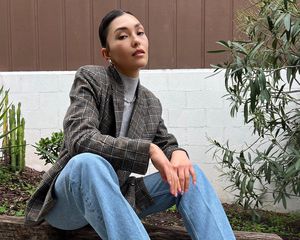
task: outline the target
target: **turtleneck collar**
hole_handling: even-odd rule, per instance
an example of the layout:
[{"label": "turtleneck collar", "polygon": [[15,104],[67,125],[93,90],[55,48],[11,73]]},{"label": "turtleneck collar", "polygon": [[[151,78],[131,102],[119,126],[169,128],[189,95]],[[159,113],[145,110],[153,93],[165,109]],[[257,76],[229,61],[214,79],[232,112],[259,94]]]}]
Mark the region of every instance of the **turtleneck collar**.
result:
[{"label": "turtleneck collar", "polygon": [[124,86],[124,96],[126,100],[126,101],[130,101],[130,102],[134,100],[136,91],[139,81],[139,77],[133,78],[125,75],[121,73],[117,70],[118,73],[121,79]]}]

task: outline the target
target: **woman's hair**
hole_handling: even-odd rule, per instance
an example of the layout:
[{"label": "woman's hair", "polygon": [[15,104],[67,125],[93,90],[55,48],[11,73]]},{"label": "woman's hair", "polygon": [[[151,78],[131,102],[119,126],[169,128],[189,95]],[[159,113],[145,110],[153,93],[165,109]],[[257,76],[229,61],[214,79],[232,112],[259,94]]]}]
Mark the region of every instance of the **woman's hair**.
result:
[{"label": "woman's hair", "polygon": [[100,24],[99,29],[99,36],[100,42],[103,48],[106,48],[107,46],[107,38],[109,26],[114,19],[126,13],[132,15],[134,15],[133,14],[127,11],[124,11],[120,9],[116,9],[107,13],[103,18]]}]

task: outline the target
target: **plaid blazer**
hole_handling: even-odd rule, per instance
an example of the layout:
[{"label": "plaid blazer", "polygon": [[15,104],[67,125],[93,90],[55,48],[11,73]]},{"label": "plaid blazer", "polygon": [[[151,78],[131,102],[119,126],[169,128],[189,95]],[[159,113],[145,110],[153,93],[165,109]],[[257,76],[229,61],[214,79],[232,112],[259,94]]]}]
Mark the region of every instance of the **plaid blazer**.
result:
[{"label": "plaid blazer", "polygon": [[55,204],[55,195],[53,189],[56,178],[67,163],[72,157],[80,153],[89,152],[100,155],[110,162],[118,175],[121,191],[132,207],[138,212],[152,204],[153,200],[147,191],[142,178],[129,177],[131,172],[141,174],[145,174],[147,170],[149,161],[149,147],[151,142],[157,144],[164,152],[169,159],[173,151],[179,149],[176,139],[173,135],[168,133],[161,116],[162,112],[161,105],[157,97],[147,89],[139,84],[137,90],[137,96],[129,128],[127,137],[119,137],[124,106],[124,87],[120,78],[116,70],[112,67],[105,68],[98,66],[85,66],[78,69],[70,93],[70,105],[65,116],[63,125],[64,135],[64,142],[58,160],[44,175],[40,185],[30,199],[27,205],[25,220],[25,224],[33,225],[42,222],[44,217]]}]

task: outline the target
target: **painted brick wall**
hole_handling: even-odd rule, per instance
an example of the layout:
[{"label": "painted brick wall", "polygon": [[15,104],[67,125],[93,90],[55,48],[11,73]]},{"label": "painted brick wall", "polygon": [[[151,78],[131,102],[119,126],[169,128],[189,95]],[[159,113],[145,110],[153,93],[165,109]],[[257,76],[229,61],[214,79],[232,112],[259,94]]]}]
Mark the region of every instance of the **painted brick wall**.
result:
[{"label": "painted brick wall", "polygon": [[[241,146],[245,141],[249,141],[253,138],[248,126],[244,126],[242,115],[235,118],[229,117],[229,104],[223,96],[225,95],[223,74],[213,75],[213,69],[179,69],[175,70],[145,70],[141,72],[141,83],[156,94],[161,100],[163,107],[163,116],[169,131],[177,137],[179,144],[189,152],[191,160],[202,168],[216,189],[222,201],[231,202],[232,194],[223,190],[227,182],[218,178],[221,173],[212,157],[213,151],[206,152],[211,148],[207,136],[224,143],[228,138],[231,145],[237,147]],[[63,118],[69,103],[68,95],[75,72],[0,72],[0,83],[10,90],[10,100],[16,104],[20,101],[22,105],[22,112],[26,121],[26,139],[29,144],[33,144],[43,137],[50,136],[52,132],[61,129]],[[37,156],[33,147],[28,145],[26,157],[27,165],[39,170],[48,168]],[[151,164],[148,173],[156,171]],[[291,205],[291,209],[298,209],[296,203]]]}]

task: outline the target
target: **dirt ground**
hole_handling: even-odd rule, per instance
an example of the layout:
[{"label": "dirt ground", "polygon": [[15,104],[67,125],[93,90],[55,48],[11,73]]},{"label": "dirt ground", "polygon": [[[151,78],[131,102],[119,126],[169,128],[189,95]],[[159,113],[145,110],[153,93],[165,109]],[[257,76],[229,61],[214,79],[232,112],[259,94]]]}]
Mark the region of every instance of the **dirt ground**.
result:
[{"label": "dirt ground", "polygon": [[[15,216],[23,216],[26,203],[42,179],[43,172],[39,172],[30,168],[26,168],[22,173],[16,174],[12,174],[4,167],[0,163],[0,214]],[[154,214],[143,219],[143,221],[149,224],[163,227],[172,226],[176,227],[179,226],[184,226],[182,218],[178,212],[169,210],[167,211]],[[233,219],[237,231],[238,230],[244,230],[239,228],[241,225],[246,224],[247,218],[250,218],[249,214],[240,207],[236,205],[223,204],[223,205],[228,217]],[[288,240],[300,240],[298,232],[300,232],[300,219],[297,217],[296,219],[288,220],[288,224],[287,227],[293,229],[294,234],[287,237],[284,236],[283,239]],[[260,211],[264,213],[263,217],[268,217],[269,219],[281,214],[272,212]],[[236,222],[237,217],[239,218],[238,222]]]}]

